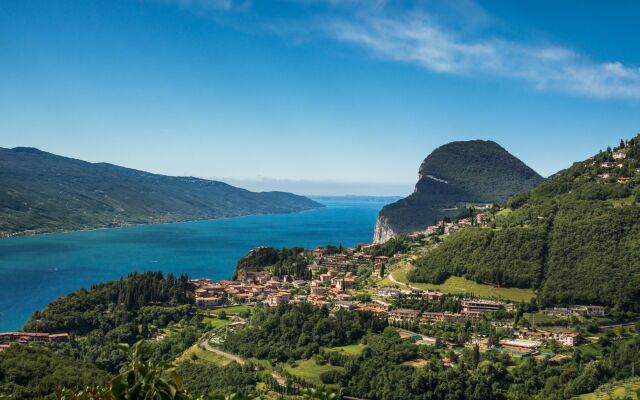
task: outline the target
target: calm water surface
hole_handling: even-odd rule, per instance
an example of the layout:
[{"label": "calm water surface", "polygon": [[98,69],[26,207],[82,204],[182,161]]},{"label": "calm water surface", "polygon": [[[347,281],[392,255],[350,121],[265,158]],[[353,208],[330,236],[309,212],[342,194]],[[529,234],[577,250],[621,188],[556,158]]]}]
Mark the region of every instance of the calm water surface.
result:
[{"label": "calm water surface", "polygon": [[33,312],[57,297],[83,287],[87,288],[96,283],[116,279],[134,271],[159,271],[177,274],[185,273],[192,277],[209,277],[215,280],[230,278],[237,260],[254,246],[267,245],[276,247],[299,246],[310,247],[329,244],[352,246],[358,243],[370,242],[377,213],[386,202],[380,201],[316,199],[328,207],[296,214],[251,216],[228,219],[161,225],[155,225],[4,239],[0,240],[0,331],[19,329]]}]

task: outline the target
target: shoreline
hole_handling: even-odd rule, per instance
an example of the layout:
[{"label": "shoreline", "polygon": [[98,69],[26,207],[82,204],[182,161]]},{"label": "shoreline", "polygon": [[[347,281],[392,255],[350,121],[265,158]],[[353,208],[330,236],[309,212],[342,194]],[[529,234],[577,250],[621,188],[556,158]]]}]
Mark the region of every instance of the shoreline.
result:
[{"label": "shoreline", "polygon": [[[175,274],[187,273],[191,277],[209,277],[215,280],[228,279],[234,273],[236,261],[254,247],[275,240],[280,244],[275,247],[314,246],[335,243],[355,244],[370,241],[377,207],[371,207],[369,202],[351,204],[349,200],[345,203],[328,201],[322,202],[324,206],[286,214],[257,214],[225,218],[230,221],[200,220],[192,221],[203,223],[162,228],[143,228],[127,231],[116,231],[93,234],[89,233],[69,236],[46,236],[32,239],[0,241],[0,247],[10,253],[15,247],[19,257],[13,262],[6,262],[7,269],[22,270],[22,266],[47,269],[54,265],[59,266],[61,271],[72,271],[85,260],[97,270],[89,274],[83,268],[78,275],[73,275],[73,281],[66,280],[54,285],[54,289],[29,297],[27,303],[18,307],[11,306],[15,300],[8,302],[8,293],[3,296],[7,301],[0,313],[0,318],[4,330],[13,330],[21,328],[35,310],[41,310],[58,297],[68,294],[82,287],[89,289],[92,284],[116,280],[132,272],[154,271],[171,272]],[[204,245],[195,244],[189,248],[199,249],[204,246],[213,252],[211,257],[194,256],[195,264],[180,251],[175,251],[168,247],[158,247],[160,257],[174,257],[165,265],[150,263],[159,256],[143,254],[131,266],[120,263],[105,269],[103,260],[91,258],[97,253],[93,246],[84,241],[70,250],[72,255],[78,250],[89,249],[87,254],[82,253],[80,258],[74,262],[66,262],[67,254],[47,262],[46,257],[33,258],[24,251],[33,247],[22,249],[22,245],[37,246],[40,242],[53,240],[61,244],[88,236],[99,245],[103,237],[126,237],[134,233],[182,231],[190,232],[189,225],[196,232],[215,231],[224,237],[227,225],[241,229],[232,231],[241,236],[228,245],[234,250],[234,254],[218,251],[223,247],[227,250],[227,245],[216,240]],[[242,228],[260,226],[267,222],[275,224],[275,236],[266,229],[258,230],[256,235]],[[322,235],[305,238],[307,232],[315,232],[315,223],[323,222]],[[356,222],[360,228],[353,232],[343,230],[340,224]],[[351,215],[350,207],[367,211],[364,215],[356,213],[357,218]],[[108,229],[114,228],[97,228],[81,232]],[[37,235],[51,235],[62,232],[52,232]],[[16,299],[27,297],[19,292]],[[299,227],[306,233],[300,236]],[[121,248],[116,241],[116,250]],[[42,279],[36,278],[37,283]]]},{"label": "shoreline", "polygon": [[82,232],[91,232],[95,231],[119,229],[145,226],[179,224],[199,222],[231,219],[255,216],[296,214],[326,208],[326,205],[322,204],[320,205],[322,206],[295,211],[274,213],[257,213],[215,218],[208,218],[188,220],[180,220],[168,222],[152,222],[114,226],[103,226],[91,228],[70,230],[60,230],[37,232],[24,231],[13,234],[0,234],[0,241],[4,240],[29,237],[60,234],[66,234]]}]

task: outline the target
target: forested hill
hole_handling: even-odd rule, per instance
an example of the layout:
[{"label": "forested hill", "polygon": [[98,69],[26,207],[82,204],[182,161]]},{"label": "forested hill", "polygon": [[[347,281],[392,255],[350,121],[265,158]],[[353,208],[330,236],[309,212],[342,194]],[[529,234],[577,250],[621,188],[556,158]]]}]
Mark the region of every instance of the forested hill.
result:
[{"label": "forested hill", "polygon": [[543,181],[542,177],[495,142],[479,140],[453,142],[437,148],[424,160],[419,169],[419,179],[415,188],[415,192],[408,197],[386,206],[380,212],[374,238],[375,242],[382,242],[396,234],[417,231],[433,224],[435,219],[458,214],[470,203],[502,203],[511,196],[528,189]]},{"label": "forested hill", "polygon": [[640,311],[640,160],[640,135],[613,149],[608,149],[587,160],[579,162],[531,190],[524,192],[509,199],[507,207],[497,214],[490,227],[470,228],[449,237],[435,249],[416,263],[417,268],[409,278],[418,282],[444,280],[448,275],[464,276],[476,281],[506,286],[529,287],[538,289],[540,300],[546,304],[569,303],[591,303],[615,306]]},{"label": "forested hill", "polygon": [[31,148],[20,148],[8,149],[0,148],[0,236],[18,234],[87,229],[153,223],[160,223],[220,218],[256,214],[297,212],[322,206],[306,197],[280,192],[269,192],[257,193],[234,187],[225,183],[189,177],[169,177],[121,167],[105,163],[92,163],[59,156]]}]

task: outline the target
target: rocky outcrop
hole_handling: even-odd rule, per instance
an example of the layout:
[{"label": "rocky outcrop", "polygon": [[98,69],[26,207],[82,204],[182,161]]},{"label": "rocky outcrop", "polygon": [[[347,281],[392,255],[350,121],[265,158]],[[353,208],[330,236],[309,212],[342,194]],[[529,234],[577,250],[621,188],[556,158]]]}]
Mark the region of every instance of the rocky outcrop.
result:
[{"label": "rocky outcrop", "polygon": [[376,222],[374,229],[373,244],[381,244],[387,241],[393,237],[397,234],[389,223],[388,218],[384,216],[379,215]]},{"label": "rocky outcrop", "polygon": [[380,212],[374,232],[374,241],[381,242],[401,233],[410,233],[424,229],[445,216],[454,217],[471,204],[480,205],[494,203],[501,203],[511,196],[531,188],[544,180],[537,173],[496,143],[491,141],[474,140],[462,142],[452,142],[436,149],[420,164],[419,177],[414,193],[407,197],[384,207]]}]

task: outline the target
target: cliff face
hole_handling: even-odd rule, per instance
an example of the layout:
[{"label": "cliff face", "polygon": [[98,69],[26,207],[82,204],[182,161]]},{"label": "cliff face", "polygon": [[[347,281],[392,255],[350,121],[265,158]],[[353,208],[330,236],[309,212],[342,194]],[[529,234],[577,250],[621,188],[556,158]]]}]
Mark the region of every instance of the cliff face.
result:
[{"label": "cliff face", "polygon": [[437,148],[423,161],[419,169],[419,178],[415,188],[415,192],[408,197],[386,206],[380,212],[374,233],[374,242],[381,243],[400,233],[408,233],[423,229],[446,216],[456,216],[470,204],[502,203],[511,196],[531,188],[544,179],[521,161],[509,153],[495,142],[475,140],[464,142],[453,142]]},{"label": "cliff face", "polygon": [[380,244],[386,242],[397,234],[393,229],[389,223],[387,217],[380,215],[378,215],[374,229],[373,242],[375,244]]}]

